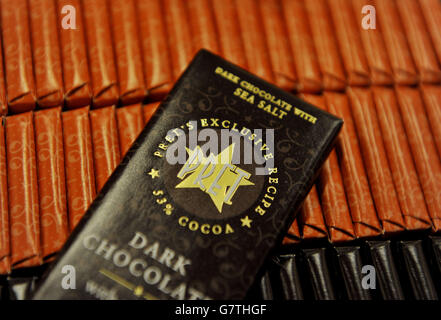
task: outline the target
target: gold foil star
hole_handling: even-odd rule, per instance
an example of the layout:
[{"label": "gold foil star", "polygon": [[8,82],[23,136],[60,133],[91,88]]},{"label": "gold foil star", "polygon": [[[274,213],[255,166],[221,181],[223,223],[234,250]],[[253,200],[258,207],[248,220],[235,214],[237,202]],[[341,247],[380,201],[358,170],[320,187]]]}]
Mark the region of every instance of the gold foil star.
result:
[{"label": "gold foil star", "polygon": [[152,168],[150,172],[147,174],[150,175],[152,178],[153,179],[160,176],[159,174],[159,170],[156,170]]},{"label": "gold foil star", "polygon": [[245,227],[251,228],[251,226],[252,220],[248,218],[250,217],[246,216],[247,217],[243,218],[240,219],[242,223],[242,227],[247,226]]}]

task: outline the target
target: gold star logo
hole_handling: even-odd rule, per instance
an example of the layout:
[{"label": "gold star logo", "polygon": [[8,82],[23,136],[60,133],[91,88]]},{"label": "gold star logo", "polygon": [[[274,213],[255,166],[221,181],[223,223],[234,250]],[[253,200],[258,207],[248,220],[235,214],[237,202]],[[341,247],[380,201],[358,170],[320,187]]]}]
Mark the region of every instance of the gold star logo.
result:
[{"label": "gold star logo", "polygon": [[222,213],[223,204],[232,205],[231,201],[235,193],[240,186],[249,186],[255,184],[247,179],[252,175],[236,166],[232,165],[232,161],[235,143],[233,143],[216,156],[211,153],[208,157],[204,156],[202,149],[198,146],[193,150],[186,149],[189,156],[187,161],[181,169],[177,177],[184,180],[174,188],[197,188],[208,194],[219,212]]},{"label": "gold star logo", "polygon": [[147,174],[150,175],[152,178],[153,179],[160,176],[159,174],[159,170],[156,170],[152,168],[150,172]]},{"label": "gold star logo", "polygon": [[245,226],[249,228],[251,228],[251,224],[253,220],[249,219],[249,217],[247,216],[244,218],[242,218],[240,219],[242,223],[242,227],[246,227]]}]

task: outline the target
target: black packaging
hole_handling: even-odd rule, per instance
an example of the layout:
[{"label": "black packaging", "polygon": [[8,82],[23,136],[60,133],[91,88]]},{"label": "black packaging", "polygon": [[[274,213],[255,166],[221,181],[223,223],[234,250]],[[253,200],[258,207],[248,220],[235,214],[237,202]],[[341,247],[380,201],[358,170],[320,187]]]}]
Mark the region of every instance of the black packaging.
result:
[{"label": "black packaging", "polygon": [[110,178],[79,224],[33,295],[33,299],[240,299],[244,297],[272,248],[281,242],[283,236],[295,217],[295,213],[312,185],[322,164],[327,157],[342,125],[341,120],[273,86],[213,54],[201,49]]}]

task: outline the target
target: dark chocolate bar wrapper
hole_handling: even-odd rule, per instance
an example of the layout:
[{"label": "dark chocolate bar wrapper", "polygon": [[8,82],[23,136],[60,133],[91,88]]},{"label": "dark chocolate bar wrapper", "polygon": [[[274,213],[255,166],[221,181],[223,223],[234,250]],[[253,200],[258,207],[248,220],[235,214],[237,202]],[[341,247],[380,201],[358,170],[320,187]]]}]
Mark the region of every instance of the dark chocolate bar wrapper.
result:
[{"label": "dark chocolate bar wrapper", "polygon": [[39,265],[42,263],[40,237],[40,222],[39,203],[35,141],[33,119],[32,111],[7,117],[5,133],[6,135],[6,154],[7,162],[9,217],[10,221],[11,261],[14,268]]},{"label": "dark chocolate bar wrapper", "polygon": [[89,107],[84,107],[62,113],[63,132],[65,159],[66,185],[67,193],[69,229],[72,230],[84,214],[96,195],[96,191],[94,171],[92,142],[89,115]]},{"label": "dark chocolate bar wrapper", "polygon": [[343,277],[346,290],[349,300],[371,300],[372,298],[370,293],[368,289],[364,289],[362,285],[362,276],[363,278],[362,269],[363,265],[361,259],[360,251],[360,247],[354,247],[338,247],[336,248],[339,266]]},{"label": "dark chocolate bar wrapper", "polygon": [[311,239],[327,237],[328,233],[324,220],[323,214],[316,186],[314,185],[308,195],[305,199],[303,203],[299,217],[300,221],[300,225],[302,230],[302,235],[304,239]]},{"label": "dark chocolate bar wrapper", "polygon": [[346,94],[325,92],[325,99],[326,97],[328,111],[338,115],[345,121],[345,125],[337,141],[336,150],[337,152],[348,203],[350,208],[353,224],[357,237],[367,237],[377,235],[382,232],[381,226],[376,212],[363,161],[356,129]]},{"label": "dark chocolate bar wrapper", "polygon": [[[318,184],[318,188],[320,192],[323,212],[327,226],[328,226],[330,240],[334,242],[343,241],[349,241],[355,239],[355,234],[347,201],[341,173],[338,162],[337,154],[335,150],[333,150],[328,159],[324,164],[319,177]],[[322,96],[304,94],[305,101],[313,104],[326,111],[325,102],[325,98]]]},{"label": "dark chocolate bar wrapper", "polygon": [[32,48],[36,90],[36,99],[40,107],[53,107],[61,105],[63,101],[63,87],[61,59],[57,27],[57,15],[55,2],[51,0],[29,1],[30,30],[32,42]]},{"label": "dark chocolate bar wrapper", "polygon": [[431,85],[420,85],[421,92],[423,99],[428,120],[430,124],[432,135],[436,145],[437,149],[439,155],[441,155],[441,86]]},{"label": "dark chocolate bar wrapper", "polygon": [[114,47],[115,51],[117,71],[120,91],[120,100],[124,105],[136,103],[142,101],[146,93],[144,81],[143,66],[136,13],[136,6],[134,0],[109,0],[109,5],[111,16],[111,23]]},{"label": "dark chocolate bar wrapper", "polygon": [[404,300],[404,294],[392,254],[390,241],[369,241],[368,244],[373,265],[376,271],[376,275],[378,280],[377,282],[384,300]]},{"label": "dark chocolate bar wrapper", "polygon": [[332,17],[339,46],[349,85],[364,86],[370,84],[369,69],[358,29],[358,21],[356,21],[351,1],[343,0],[328,0],[329,9]]},{"label": "dark chocolate bar wrapper", "polygon": [[94,160],[96,188],[97,192],[99,192],[114,170],[120,161],[120,154],[118,133],[115,107],[108,107],[90,111],[89,115],[91,128]]},{"label": "dark chocolate bar wrapper", "polygon": [[118,103],[119,93],[115,58],[114,56],[114,49],[112,43],[112,33],[110,27],[110,21],[108,4],[106,0],[99,0],[87,1],[82,0],[82,11],[84,19],[85,29],[85,35],[87,42],[87,50],[89,61],[90,74],[92,86],[93,102],[93,106],[100,107],[112,105]]},{"label": "dark chocolate bar wrapper", "polygon": [[375,29],[364,29],[362,23],[361,23],[366,15],[365,11],[362,9],[368,6],[374,7],[374,0],[351,0],[352,2],[355,15],[359,28],[359,32],[365,53],[367,62],[370,70],[370,77],[372,84],[381,85],[392,85],[394,81],[393,80],[392,70],[387,53],[382,34],[380,26],[375,23]]},{"label": "dark chocolate bar wrapper", "polygon": [[392,70],[395,84],[406,85],[412,85],[417,83],[419,79],[417,74],[412,56],[409,49],[408,44],[396,4],[395,0],[384,1],[382,0],[375,0],[375,5],[377,16],[377,21],[381,29]]},{"label": "dark chocolate bar wrapper", "polygon": [[431,236],[432,247],[435,261],[439,271],[440,274],[441,272],[441,237],[433,236],[432,238]]},{"label": "dark chocolate bar wrapper", "polygon": [[181,0],[167,0],[163,2],[163,11],[165,15],[166,28],[170,53],[172,64],[174,80],[178,79],[192,58],[194,52],[192,44],[192,37],[190,25],[187,23],[189,20],[185,1]]},{"label": "dark chocolate bar wrapper", "polygon": [[325,255],[325,248],[316,248],[312,249],[304,249],[303,253],[305,260],[305,264],[309,274],[312,288],[315,300],[335,300],[336,297]]},{"label": "dark chocolate bar wrapper", "polygon": [[296,76],[291,48],[288,40],[286,27],[284,21],[282,8],[279,1],[271,1],[259,0],[260,15],[266,18],[261,20],[264,26],[265,36],[267,43],[267,47],[270,48],[269,53],[274,79],[274,83],[279,87],[285,90],[290,91],[294,90],[296,85]]},{"label": "dark chocolate bar wrapper", "polygon": [[285,20],[289,42],[291,46],[298,82],[297,91],[302,92],[315,93],[320,91],[322,88],[321,76],[318,62],[314,46],[313,38],[310,30],[304,2],[303,0],[282,0],[281,2]]},{"label": "dark chocolate bar wrapper", "polygon": [[240,30],[240,35],[242,38],[244,50],[248,65],[248,70],[252,70],[257,75],[270,82],[274,82],[274,77],[272,72],[270,59],[263,26],[261,22],[261,18],[257,1],[249,0],[235,0]]},{"label": "dark chocolate bar wrapper", "polygon": [[420,0],[419,2],[424,19],[426,23],[427,28],[431,37],[434,48],[437,55],[438,61],[441,62],[441,30],[439,27],[439,22],[441,19],[441,5],[440,1],[436,0]]},{"label": "dark chocolate bar wrapper", "polygon": [[65,168],[61,111],[61,107],[37,111],[34,115],[35,138],[38,180],[41,239],[41,247],[43,258],[49,258],[59,250],[67,239],[68,233],[68,224],[66,198],[66,187]]},{"label": "dark chocolate bar wrapper", "polygon": [[418,1],[412,0],[400,0],[396,2],[398,8],[409,45],[421,82],[426,83],[437,83],[441,82],[441,71],[431,39]]},{"label": "dark chocolate bar wrapper", "polygon": [[8,1],[10,0],[1,0],[1,22],[2,40],[6,81],[7,99],[10,113],[18,113],[28,111],[34,109],[36,100],[33,68],[31,46],[31,41],[29,29],[29,15],[28,4],[26,0]]},{"label": "dark chocolate bar wrapper", "polygon": [[[92,95],[90,78],[89,73],[88,60],[82,13],[80,0],[57,0],[58,22],[57,22],[60,38],[60,42],[64,88],[65,97],[64,95],[65,104],[67,108],[76,108],[90,105]],[[68,6],[75,8],[75,27],[69,24],[69,20],[72,24],[72,19],[69,19],[68,13],[64,9]]]},{"label": "dark chocolate bar wrapper", "polygon": [[213,6],[217,29],[219,36],[219,41],[221,49],[221,55],[226,59],[238,65],[243,68],[247,69],[247,63],[242,38],[239,36],[230,36],[235,34],[239,35],[241,31],[238,19],[237,11],[235,5],[235,0],[225,0],[223,1],[211,0]]},{"label": "dark chocolate bar wrapper", "polygon": [[423,229],[431,228],[431,223],[429,214],[428,214],[423,194],[415,167],[404,127],[401,118],[394,90],[392,88],[378,87],[374,87],[373,91],[378,119],[380,125],[386,153],[388,159],[398,198],[406,227],[408,230]]},{"label": "dark chocolate bar wrapper", "polygon": [[279,267],[279,273],[282,285],[283,297],[286,300],[303,300],[303,293],[300,281],[298,269],[297,264],[297,258],[296,254],[292,253],[293,254],[286,254],[277,256],[277,263]]},{"label": "dark chocolate bar wrapper", "polygon": [[5,274],[11,272],[11,261],[10,240],[9,223],[8,200],[8,192],[6,158],[5,135],[5,130],[6,118],[1,116],[0,129],[0,230],[3,230],[0,234],[0,274]]},{"label": "dark chocolate bar wrapper", "polygon": [[393,232],[405,230],[405,225],[390,169],[378,120],[372,95],[370,89],[358,88],[350,88],[348,91],[348,96],[351,103],[351,110],[356,127],[363,157],[372,193],[379,218],[382,222],[385,232]]},{"label": "dark chocolate bar wrapper", "polygon": [[411,241],[402,241],[399,243],[406,269],[408,277],[410,281],[415,300],[438,300],[438,296],[431,276],[429,267],[426,261],[421,240],[413,240]]},{"label": "dark chocolate bar wrapper", "polygon": [[190,22],[192,37],[193,50],[206,49],[216,54],[219,54],[219,45],[218,40],[211,0],[187,0],[186,3]]},{"label": "dark chocolate bar wrapper", "polygon": [[173,76],[168,42],[163,40],[167,38],[165,19],[163,12],[163,2],[160,0],[151,0],[149,1],[136,1],[137,15],[139,25],[141,45],[143,61],[145,84],[150,99],[154,101],[162,99],[169,91],[173,83]]},{"label": "dark chocolate bar wrapper", "polygon": [[322,76],[323,88],[326,90],[343,90],[346,86],[346,78],[336,39],[331,17],[330,16],[328,5],[326,0],[303,0],[305,5],[306,13],[307,14],[312,35]]},{"label": "dark chocolate bar wrapper", "polygon": [[4,58],[3,56],[3,52],[1,52],[0,55],[0,115],[7,115],[8,111],[8,103],[6,95],[6,91],[5,74],[3,62]]},{"label": "dark chocolate bar wrapper", "polygon": [[[37,299],[111,298],[131,299],[243,299],[269,253],[282,239],[295,216],[292,210],[297,210],[318,174],[318,170],[328,155],[342,124],[341,120],[304,102],[208,52],[201,49],[153,118],[143,130],[84,217],[33,297]],[[265,152],[260,161],[242,161],[233,158],[234,152],[240,156],[241,144],[252,145]],[[63,276],[61,269],[66,265],[72,265],[76,271],[76,290],[64,290],[59,286]],[[221,148],[212,147],[207,161],[201,147],[208,147],[193,136],[198,133],[203,141],[210,134],[212,139],[230,133],[231,137],[224,140]],[[106,296],[98,295],[91,288],[97,285],[108,289]],[[172,160],[180,151],[184,158]],[[202,185],[194,185],[195,178],[201,179]],[[186,147],[187,138],[193,146]],[[252,128],[275,130],[256,131]],[[256,96],[259,91],[263,97]]]},{"label": "dark chocolate bar wrapper", "polygon": [[260,296],[262,300],[274,300],[274,294],[269,271],[266,271],[261,278],[259,282]]},{"label": "dark chocolate bar wrapper", "polygon": [[419,89],[408,87],[396,87],[396,94],[403,122],[415,164],[416,169],[426,202],[427,208],[431,217],[432,221],[433,230],[437,232],[441,229],[441,163],[430,128],[428,118],[425,112],[423,103]]},{"label": "dark chocolate bar wrapper", "polygon": [[130,148],[132,144],[136,139],[142,130],[144,126],[144,121],[142,112],[142,108],[141,104],[137,104],[117,109],[117,118],[119,139],[121,156],[122,158]]}]

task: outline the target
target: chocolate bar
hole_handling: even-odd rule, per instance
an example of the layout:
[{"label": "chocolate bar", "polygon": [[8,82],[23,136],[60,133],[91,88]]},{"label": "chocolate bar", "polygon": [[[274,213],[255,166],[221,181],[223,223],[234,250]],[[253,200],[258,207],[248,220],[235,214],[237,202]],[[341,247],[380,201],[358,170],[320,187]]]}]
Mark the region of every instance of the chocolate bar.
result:
[{"label": "chocolate bar", "polygon": [[164,3],[160,0],[150,0],[148,1],[136,1],[137,9],[137,14],[139,25],[144,70],[145,84],[149,97],[153,101],[162,99],[168,92],[172,86],[173,80],[171,61],[168,43],[163,40],[167,38],[165,19],[162,13]]},{"label": "chocolate bar", "polygon": [[438,273],[441,273],[441,237],[437,237],[433,236],[432,238],[431,236],[431,240],[433,252],[435,263],[437,265],[438,269]]},{"label": "chocolate bar", "polygon": [[259,3],[260,13],[262,17],[266,17],[262,21],[264,26],[265,36],[269,50],[269,57],[271,62],[274,79],[274,83],[279,87],[288,91],[294,90],[296,86],[296,76],[292,54],[291,48],[288,40],[286,27],[284,21],[282,8],[279,1],[270,1],[260,0]]},{"label": "chocolate bar", "polygon": [[136,139],[142,130],[144,126],[144,121],[142,111],[142,107],[140,103],[133,105],[117,109],[117,120],[118,126],[119,138],[121,157],[123,158],[126,153],[130,148],[132,144]]},{"label": "chocolate bar", "polygon": [[93,146],[93,150],[95,170],[96,189],[98,193],[102,188],[120,161],[120,152],[115,107],[108,107],[90,111],[89,115],[91,127]]},{"label": "chocolate bar", "polygon": [[380,125],[385,148],[388,159],[398,198],[403,215],[407,230],[426,229],[431,227],[430,217],[427,210],[424,198],[407,139],[406,133],[401,119],[397,101],[393,88],[373,87],[374,97],[378,119]]},{"label": "chocolate bar", "polygon": [[[329,229],[329,234],[330,240],[334,242],[343,241],[349,241],[355,239],[355,234],[345,193],[342,177],[339,166],[336,151],[333,150],[328,159],[324,164],[319,177],[318,186],[321,196],[323,213]],[[326,110],[325,103],[325,98],[321,96],[308,95],[304,94],[303,96],[305,100],[315,105],[324,110]]]},{"label": "chocolate bar", "polygon": [[68,233],[68,224],[66,200],[66,189],[65,168],[62,125],[61,112],[61,107],[38,111],[34,115],[35,137],[37,165],[38,171],[38,184],[40,212],[41,246],[43,258],[49,258],[59,250],[67,239]]},{"label": "chocolate bar", "polygon": [[0,115],[2,116],[7,115],[8,111],[8,104],[6,94],[6,87],[3,62],[3,52],[1,52],[0,57]]},{"label": "chocolate bar", "polygon": [[400,0],[396,2],[398,11],[399,11],[403,25],[411,52],[420,77],[420,81],[424,83],[441,83],[441,72],[435,51],[432,45],[432,41],[428,32],[420,6],[418,2],[413,0]]},{"label": "chocolate bar", "polygon": [[351,1],[343,0],[328,0],[329,8],[336,32],[336,37],[339,45],[340,51],[347,76],[348,84],[359,86],[365,86],[370,84],[369,69],[358,29],[359,22],[355,19]]},{"label": "chocolate bar", "polygon": [[328,234],[323,215],[316,186],[314,185],[308,195],[305,199],[303,203],[299,217],[301,223],[302,231],[302,235],[304,239],[313,239],[327,237]]},{"label": "chocolate bar", "polygon": [[327,263],[325,253],[325,248],[313,248],[311,249],[303,249],[303,253],[307,270],[310,277],[311,284],[315,300],[335,300],[336,297],[329,269]]},{"label": "chocolate bar", "polygon": [[215,25],[213,9],[212,8],[211,0],[191,0],[186,2],[190,22],[192,37],[193,50],[206,49],[214,53],[219,54],[219,44],[217,40],[218,38]]},{"label": "chocolate bar", "polygon": [[305,7],[308,18],[312,36],[315,46],[318,62],[322,76],[323,86],[325,90],[344,90],[346,83],[346,77],[336,40],[327,2],[326,0],[317,0],[313,1],[304,0]]},{"label": "chocolate bar", "polygon": [[438,296],[436,291],[434,282],[433,282],[429,267],[426,261],[421,240],[413,240],[411,241],[402,241],[399,243],[402,253],[405,266],[415,299],[420,300],[438,300]]},{"label": "chocolate bar", "polygon": [[370,251],[371,259],[376,271],[376,275],[378,276],[378,282],[383,300],[404,300],[404,295],[403,291],[393,257],[391,247],[390,241],[369,241],[368,244]]},{"label": "chocolate bar", "polygon": [[300,282],[299,274],[296,260],[298,259],[296,253],[292,253],[288,254],[284,254],[277,257],[279,268],[280,268],[279,273],[282,285],[283,295],[284,300],[303,300],[303,293],[302,288]]},{"label": "chocolate bar", "polygon": [[270,277],[270,275],[269,271],[266,271],[262,277],[259,282],[260,294],[262,300],[274,300],[274,294]]},{"label": "chocolate bar", "polygon": [[82,11],[84,19],[85,29],[85,34],[87,41],[88,54],[93,97],[93,105],[98,107],[109,106],[118,103],[118,84],[117,79],[116,64],[114,56],[114,49],[112,43],[112,37],[108,12],[108,4],[106,0],[95,0],[93,1],[82,1]]},{"label": "chocolate bar", "polygon": [[225,0],[223,1],[211,0],[213,6],[217,29],[218,31],[221,50],[221,55],[226,59],[238,65],[243,68],[247,69],[247,63],[245,55],[244,46],[240,36],[230,36],[233,35],[239,35],[241,31],[240,28],[235,4],[235,0]]},{"label": "chocolate bar", "polygon": [[364,289],[362,285],[363,284],[362,279],[363,276],[362,271],[363,264],[362,263],[360,251],[360,247],[351,246],[349,247],[340,247],[336,248],[338,262],[344,282],[347,294],[349,300],[371,300],[372,298],[370,293],[368,289]]},{"label": "chocolate bar", "polygon": [[412,56],[410,52],[397,7],[395,0],[384,1],[382,0],[375,0],[376,16],[384,38],[384,42],[389,58],[394,78],[394,83],[402,85],[412,85],[417,83],[419,79],[417,74]]},{"label": "chocolate bar", "polygon": [[354,121],[355,122],[365,165],[373,197],[379,218],[382,222],[385,232],[393,232],[405,230],[404,221],[399,203],[387,157],[375,109],[373,98],[370,90],[362,88],[349,88],[348,93],[349,99],[351,103],[351,109]]},{"label": "chocolate bar", "polygon": [[40,237],[40,223],[36,158],[33,119],[33,113],[30,111],[17,115],[6,117],[6,152],[7,164],[10,228],[11,240],[11,263],[14,268],[33,266],[42,264]]},{"label": "chocolate bar", "polygon": [[439,194],[441,187],[441,162],[436,147],[434,139],[432,136],[429,123],[425,113],[422,98],[418,89],[407,87],[396,87],[396,93],[403,122],[415,164],[415,166],[424,195],[434,231],[439,231],[441,228],[441,198]]},{"label": "chocolate bar", "polygon": [[74,228],[85,212],[96,195],[92,146],[89,116],[89,107],[84,107],[62,113],[64,146],[66,173],[66,181],[70,231]]},{"label": "chocolate bar", "polygon": [[1,0],[1,14],[2,40],[4,56],[4,62],[6,79],[7,99],[9,106],[9,111],[13,113],[25,112],[34,109],[36,100],[31,48],[31,42],[29,28],[29,17],[28,4],[26,0],[9,1]]},{"label": "chocolate bar", "polygon": [[355,126],[349,106],[348,100],[346,95],[338,93],[331,93],[325,92],[325,96],[327,103],[328,111],[338,115],[345,121],[345,125],[338,139],[336,147],[340,165],[347,198],[351,211],[354,227],[357,237],[365,237],[379,234],[382,230],[377,215],[371,193],[366,172],[365,170]]},{"label": "chocolate bar", "polygon": [[136,103],[142,101],[146,93],[144,81],[143,67],[141,53],[136,15],[136,10],[135,1],[131,0],[110,0],[109,3],[111,18],[111,25],[114,44],[115,54],[117,61],[117,70],[120,92],[120,99],[124,105]]},{"label": "chocolate bar", "polygon": [[321,76],[313,42],[312,35],[310,30],[304,2],[303,0],[282,0],[281,2],[283,11],[289,40],[293,56],[298,82],[297,90],[300,92],[318,92],[322,89]]},{"label": "chocolate bar", "polygon": [[272,71],[264,30],[261,21],[260,13],[258,7],[258,3],[252,0],[235,0],[240,30],[240,34],[244,47],[244,51],[248,65],[248,70],[252,70],[257,75],[270,82],[274,82],[274,77]]},{"label": "chocolate bar", "polygon": [[181,0],[167,0],[163,2],[163,7],[165,18],[168,41],[172,64],[174,80],[178,78],[184,70],[187,65],[190,61],[194,53],[192,43],[192,38],[190,26],[187,22],[189,20],[185,1]]},{"label": "chocolate bar", "polygon": [[34,69],[36,89],[36,96],[39,106],[46,107],[55,107],[63,104],[63,86],[61,60],[61,56],[58,37],[56,7],[55,2],[51,0],[39,0],[35,1],[29,1],[30,30],[31,34]]},{"label": "chocolate bar", "polygon": [[[58,16],[58,22],[57,22],[60,38],[63,76],[65,97],[65,101],[67,108],[75,108],[90,105],[92,95],[88,64],[88,58],[87,54],[83,20],[80,0],[56,0]],[[75,12],[75,19],[73,19],[72,12],[68,8],[74,8]]]},{"label": "chocolate bar", "polygon": [[[370,70],[370,77],[372,84],[379,85],[393,85],[393,78],[392,71],[384,42],[380,26],[375,23],[375,29],[370,28],[365,30],[362,23],[358,23],[359,28],[359,32],[365,53],[367,62]],[[352,0],[353,8],[356,15],[356,20],[363,22],[366,16],[366,11],[362,8],[368,8],[370,6],[375,8],[373,0]]]},{"label": "chocolate bar", "polygon": [[[34,299],[96,299],[109,297],[123,299],[236,299],[244,298],[270,251],[281,241],[331,149],[342,124],[341,120],[290,95],[211,53],[201,49],[153,118],[143,130],[85,215],[33,296]],[[70,265],[76,269],[76,290],[66,290],[59,286],[63,276],[61,269],[66,265]],[[94,289],[98,286],[110,295],[99,294]]]},{"label": "chocolate bar", "polygon": [[437,149],[439,155],[441,155],[441,86],[429,85],[422,85],[420,88],[423,99],[428,120],[430,124],[432,135],[436,145]]},{"label": "chocolate bar", "polygon": [[0,274],[5,274],[11,272],[10,251],[10,240],[9,223],[8,200],[8,191],[6,167],[6,160],[5,137],[5,118],[1,116],[0,131],[0,231],[1,229],[0,238]]},{"label": "chocolate bar", "polygon": [[441,61],[441,31],[438,25],[441,18],[441,3],[436,0],[420,0],[419,2],[424,19],[428,30],[432,40],[432,43],[436,52],[439,61]]}]

